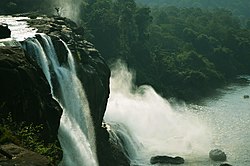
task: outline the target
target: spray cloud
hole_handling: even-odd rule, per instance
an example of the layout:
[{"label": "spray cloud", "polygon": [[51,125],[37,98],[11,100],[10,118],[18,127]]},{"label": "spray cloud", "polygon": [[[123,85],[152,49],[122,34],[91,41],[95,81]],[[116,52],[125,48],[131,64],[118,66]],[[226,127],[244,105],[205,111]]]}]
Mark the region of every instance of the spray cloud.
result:
[{"label": "spray cloud", "polygon": [[[203,124],[201,122],[195,114],[189,111],[184,110],[188,108],[180,108],[183,110],[175,110],[166,99],[157,94],[151,86],[143,85],[145,86],[136,87],[133,83],[133,75],[126,67],[123,63],[119,62],[112,68],[111,83],[111,92],[105,116],[105,121],[111,124],[111,129],[113,124],[120,124],[127,129],[119,129],[119,135],[127,135],[128,133],[123,134],[120,132],[130,132],[130,134],[133,138],[129,142],[135,143],[133,149],[127,147],[127,151],[136,154],[140,156],[132,155],[131,162],[140,161],[149,161],[149,158],[156,155],[180,155],[185,157],[190,156],[206,156],[210,148],[210,142],[209,133],[207,127]],[[140,145],[142,147],[136,150],[139,152],[134,153],[136,145]]]},{"label": "spray cloud", "polygon": [[[59,8],[59,12],[60,16],[69,18],[77,23],[79,23],[80,13],[82,9],[82,7],[86,5],[86,2],[82,0],[56,0],[57,1],[53,2],[55,7],[55,8]],[[58,14],[57,12],[56,14]],[[56,13],[56,10],[55,11]]]}]

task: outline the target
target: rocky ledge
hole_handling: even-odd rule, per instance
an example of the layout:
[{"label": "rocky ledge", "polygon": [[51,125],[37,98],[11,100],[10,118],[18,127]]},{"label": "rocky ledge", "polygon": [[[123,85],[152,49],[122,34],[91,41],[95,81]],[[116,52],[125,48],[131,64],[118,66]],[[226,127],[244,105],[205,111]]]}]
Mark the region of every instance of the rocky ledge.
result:
[{"label": "rocky ledge", "polygon": [[44,156],[38,154],[23,148],[18,146],[14,144],[7,144],[0,147],[0,165],[3,166],[16,166],[14,165],[23,166],[47,166],[51,165],[50,162],[50,160]]}]

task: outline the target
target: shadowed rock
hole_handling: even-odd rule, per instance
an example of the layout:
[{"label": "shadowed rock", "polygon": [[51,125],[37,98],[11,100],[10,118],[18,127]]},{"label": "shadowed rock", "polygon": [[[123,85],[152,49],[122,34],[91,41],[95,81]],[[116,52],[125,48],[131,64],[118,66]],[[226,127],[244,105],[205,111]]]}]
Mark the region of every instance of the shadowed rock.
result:
[{"label": "shadowed rock", "polygon": [[10,29],[9,29],[7,24],[0,24],[0,39],[9,38],[11,36],[11,32]]}]

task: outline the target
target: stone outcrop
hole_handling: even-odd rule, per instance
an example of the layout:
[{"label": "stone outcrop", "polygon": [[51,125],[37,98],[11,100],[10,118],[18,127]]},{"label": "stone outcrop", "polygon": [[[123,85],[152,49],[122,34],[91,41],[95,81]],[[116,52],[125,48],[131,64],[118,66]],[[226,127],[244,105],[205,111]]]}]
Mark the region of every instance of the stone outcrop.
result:
[{"label": "stone outcrop", "polygon": [[184,159],[182,157],[176,156],[178,157],[163,156],[153,156],[152,158],[151,156],[150,163],[153,164],[176,164],[174,165],[184,164]]}]

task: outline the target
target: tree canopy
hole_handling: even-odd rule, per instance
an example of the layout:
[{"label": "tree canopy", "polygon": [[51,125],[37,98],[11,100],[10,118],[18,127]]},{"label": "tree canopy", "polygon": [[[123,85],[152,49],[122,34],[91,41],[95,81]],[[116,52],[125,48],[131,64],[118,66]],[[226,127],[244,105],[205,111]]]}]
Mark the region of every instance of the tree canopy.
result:
[{"label": "tree canopy", "polygon": [[[92,41],[98,46],[106,60],[110,62],[118,58],[125,60],[130,68],[136,69],[137,75],[137,84],[142,84],[146,83],[154,86],[157,90],[165,96],[175,96],[186,99],[195,98],[204,95],[214,88],[217,87],[238,74],[249,73],[250,69],[247,64],[250,60],[249,56],[250,52],[249,48],[250,32],[247,27],[241,27],[240,18],[234,15],[230,10],[222,9],[213,9],[209,10],[200,8],[182,8],[171,6],[157,7],[151,8],[143,6],[138,6],[132,1],[112,1],[106,0],[108,8],[105,12],[101,11],[103,7],[90,9],[89,14],[99,12],[101,16],[109,15],[103,19],[98,17],[86,16],[83,18],[94,37],[96,38]],[[91,5],[93,7],[103,2],[97,1]],[[95,30],[98,26],[103,32],[96,33]],[[110,30],[110,24],[114,29],[109,33],[104,30]],[[94,19],[94,24],[88,21],[89,18]],[[112,20],[111,24],[102,21],[107,20]],[[106,38],[110,42],[103,42]],[[112,36],[111,40],[106,36]]]}]

